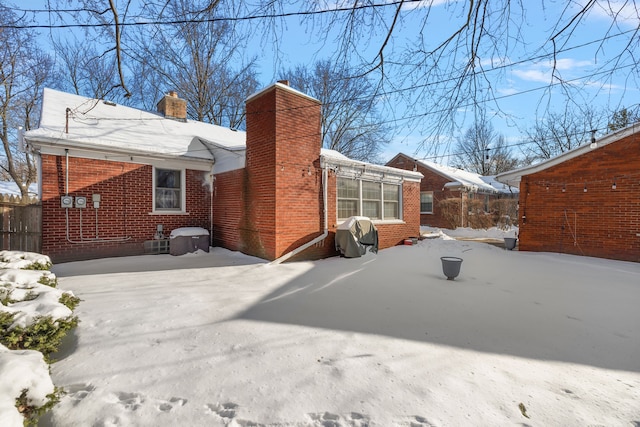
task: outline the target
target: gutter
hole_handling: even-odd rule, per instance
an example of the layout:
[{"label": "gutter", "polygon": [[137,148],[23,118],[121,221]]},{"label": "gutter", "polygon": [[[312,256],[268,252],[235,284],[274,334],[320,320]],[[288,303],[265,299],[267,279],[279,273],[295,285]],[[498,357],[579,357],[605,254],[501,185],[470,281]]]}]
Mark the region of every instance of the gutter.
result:
[{"label": "gutter", "polygon": [[315,244],[320,242],[328,236],[328,204],[327,200],[328,178],[328,171],[326,165],[322,165],[323,200],[324,216],[324,230],[321,235],[274,260],[269,263],[269,265],[277,265],[289,259]]}]

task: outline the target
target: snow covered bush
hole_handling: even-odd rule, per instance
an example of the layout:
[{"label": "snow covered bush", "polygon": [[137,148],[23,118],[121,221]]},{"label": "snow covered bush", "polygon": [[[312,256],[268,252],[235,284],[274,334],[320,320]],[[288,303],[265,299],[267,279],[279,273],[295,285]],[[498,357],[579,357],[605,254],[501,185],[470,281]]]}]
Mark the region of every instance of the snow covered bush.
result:
[{"label": "snow covered bush", "polygon": [[50,259],[48,256],[36,253],[30,252],[14,251],[4,250],[0,252],[0,268],[35,270],[49,270],[52,264]]},{"label": "snow covered bush", "polygon": [[80,300],[70,292],[57,289],[57,277],[47,269],[52,265],[49,258],[39,254],[11,251],[0,251],[0,375],[2,379],[0,387],[0,426],[37,425],[37,421],[40,416],[58,402],[61,391],[54,387],[49,375],[48,366],[52,354],[58,351],[62,340],[69,330],[77,326],[78,318],[72,314]]},{"label": "snow covered bush", "polygon": [[60,392],[54,386],[49,375],[49,368],[40,352],[29,350],[12,351],[0,344],[0,390],[0,425],[10,427],[14,426],[35,425],[39,416],[58,401]]}]

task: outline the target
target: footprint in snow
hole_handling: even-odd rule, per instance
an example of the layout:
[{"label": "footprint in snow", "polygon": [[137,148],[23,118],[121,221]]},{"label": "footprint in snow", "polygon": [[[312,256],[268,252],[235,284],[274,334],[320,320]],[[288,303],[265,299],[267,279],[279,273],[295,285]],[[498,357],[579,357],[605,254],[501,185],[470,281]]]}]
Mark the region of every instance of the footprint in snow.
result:
[{"label": "footprint in snow", "polygon": [[186,399],[175,397],[173,397],[167,401],[159,401],[156,407],[158,411],[165,412],[171,412],[174,408],[183,406],[187,403]]},{"label": "footprint in snow", "polygon": [[230,419],[235,417],[237,412],[236,410],[239,405],[231,402],[227,402],[225,403],[207,404],[205,406],[209,412],[217,415],[222,418],[226,418]]},{"label": "footprint in snow", "polygon": [[120,403],[124,408],[128,410],[135,411],[139,409],[145,401],[144,397],[138,393],[120,392],[116,394],[118,399],[118,403]]},{"label": "footprint in snow", "polygon": [[87,397],[91,392],[95,390],[95,386],[87,383],[80,383],[78,384],[74,384],[64,387],[66,394],[73,402],[74,406],[78,405],[81,401]]},{"label": "footprint in snow", "polygon": [[353,412],[347,415],[343,416],[329,412],[322,413],[311,413],[307,415],[312,419],[314,427],[369,427],[369,420],[367,416],[356,412]]}]

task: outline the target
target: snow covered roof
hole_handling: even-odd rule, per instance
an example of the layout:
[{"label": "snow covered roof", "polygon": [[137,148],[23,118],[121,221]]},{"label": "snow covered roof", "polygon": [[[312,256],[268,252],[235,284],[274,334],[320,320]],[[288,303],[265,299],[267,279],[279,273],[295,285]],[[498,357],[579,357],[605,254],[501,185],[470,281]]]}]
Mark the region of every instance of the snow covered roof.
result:
[{"label": "snow covered roof", "polygon": [[[444,187],[452,188],[461,187],[466,190],[484,193],[501,193],[505,194],[518,193],[518,188],[509,186],[497,181],[494,176],[484,176],[474,173],[424,160],[414,160],[420,165],[446,178],[452,180]],[[399,154],[407,157],[411,158],[403,154]]]},{"label": "snow covered roof", "polygon": [[395,180],[398,181],[419,181],[424,177],[421,173],[387,166],[377,165],[351,159],[342,154],[337,151],[323,148],[321,151],[321,156],[324,164],[334,168],[338,176],[375,180],[379,180],[383,179],[389,181]]},{"label": "snow covered roof", "polygon": [[546,169],[589,152],[596,150],[621,139],[634,134],[640,131],[640,122],[638,122],[615,132],[608,134],[592,143],[583,145],[537,164],[517,169],[497,175],[496,179],[501,182],[513,185],[519,185],[522,176],[529,175]]},{"label": "snow covered roof", "polygon": [[297,90],[291,87],[287,84],[279,82],[273,84],[257,91],[246,98],[246,102],[254,98],[259,96],[264,93],[267,92],[273,88],[277,87],[285,90],[318,103],[321,102],[317,99]]},{"label": "snow covered roof", "polygon": [[[149,112],[97,99],[92,99],[47,88],[43,92],[42,110],[39,128],[25,133],[24,137],[29,146],[45,154],[64,155],[67,148],[72,156],[81,151],[83,156],[120,161],[148,162],[153,159],[194,162],[200,162],[200,166],[188,166],[209,171],[213,163],[215,174],[244,167],[246,154],[246,132],[191,120],[182,121],[166,118],[159,113]],[[372,177],[386,176],[418,181],[423,177],[419,173],[353,160],[333,150],[322,149],[321,156],[330,164],[341,167],[343,172],[350,170],[366,171]],[[263,90],[276,86],[299,93],[283,83],[276,83]],[[259,95],[261,91],[250,96],[249,99]]]},{"label": "snow covered roof", "polygon": [[47,88],[44,91],[40,124],[39,128],[25,133],[25,138],[31,146],[39,146],[73,148],[120,154],[125,159],[131,155],[157,157],[212,162],[218,163],[218,158],[228,156],[232,159],[242,157],[242,167],[244,163],[244,153],[246,136],[244,132],[206,123],[189,120],[184,122],[166,118],[158,113],[149,112],[101,100],[88,98]]}]

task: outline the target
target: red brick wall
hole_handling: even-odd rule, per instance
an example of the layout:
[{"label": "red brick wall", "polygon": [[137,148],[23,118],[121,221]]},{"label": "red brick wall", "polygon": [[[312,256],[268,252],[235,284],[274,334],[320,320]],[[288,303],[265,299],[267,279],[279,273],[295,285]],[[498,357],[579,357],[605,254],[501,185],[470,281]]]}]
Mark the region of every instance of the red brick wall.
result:
[{"label": "red brick wall", "polygon": [[[639,262],[640,258],[640,151],[640,136],[636,134],[591,151],[540,172],[523,177],[520,186],[520,250],[557,252]],[[611,189],[615,178],[616,189]]]},{"label": "red brick wall", "polygon": [[246,179],[243,193],[245,210],[243,237],[244,252],[268,259],[274,259],[311,240],[322,233],[321,172],[319,168],[319,160],[321,144],[320,119],[321,106],[318,102],[278,86],[274,86],[247,102],[247,136]]},{"label": "red brick wall", "polygon": [[[404,239],[420,236],[419,194],[421,185],[417,182],[404,182],[402,191],[403,205],[403,221],[396,223],[377,223],[376,227],[378,231],[379,243],[379,249],[383,249],[404,243]],[[335,234],[338,226],[337,215],[337,179],[334,173],[328,172],[328,222],[329,226],[327,239],[309,248],[291,259],[294,260],[301,260],[320,259],[340,254],[335,249]]]},{"label": "red brick wall", "polygon": [[[452,197],[459,198],[461,193],[458,191],[443,190],[445,184],[451,181],[451,180],[442,176],[423,166],[418,163],[417,167],[417,171],[423,174],[423,178],[420,184],[420,191],[429,191],[433,192],[433,213],[429,214],[420,214],[420,224],[426,226],[444,228],[451,228],[450,224],[444,217],[441,210],[438,205],[441,200]],[[386,165],[400,169],[413,170],[415,164],[414,160],[403,155],[398,155]]]},{"label": "red brick wall", "polygon": [[[205,172],[186,170],[186,209],[189,215],[152,215],[152,166],[128,163],[69,157],[69,196],[87,196],[87,209],[68,208],[68,226],[65,209],[60,207],[60,197],[65,194],[66,161],[64,156],[42,155],[43,192],[42,196],[43,216],[42,222],[43,238],[43,253],[49,255],[54,262],[60,262],[112,256],[143,254],[143,241],[153,239],[157,224],[163,225],[165,235],[169,234],[172,229],[185,226],[195,226],[209,229],[210,217],[210,198],[208,187],[203,185]],[[115,239],[129,237],[126,241],[110,242],[72,243],[81,241],[81,229],[83,238]],[[93,194],[101,194],[100,207],[96,210],[91,200]],[[96,212],[98,217],[96,234]]]}]

